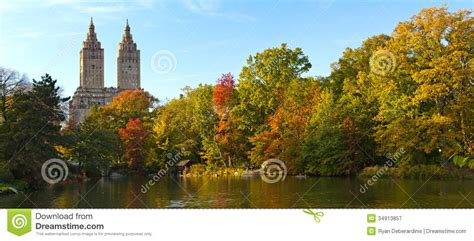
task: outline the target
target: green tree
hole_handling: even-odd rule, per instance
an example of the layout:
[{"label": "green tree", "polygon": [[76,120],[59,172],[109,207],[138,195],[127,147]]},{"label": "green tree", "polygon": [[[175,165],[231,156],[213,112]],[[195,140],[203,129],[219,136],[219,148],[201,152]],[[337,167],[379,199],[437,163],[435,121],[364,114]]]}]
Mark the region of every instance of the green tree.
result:
[{"label": "green tree", "polygon": [[200,161],[200,157],[197,153],[200,148],[201,143],[199,131],[196,128],[196,126],[193,121],[193,111],[189,95],[188,94],[193,90],[187,86],[184,90],[185,94],[179,98],[173,99],[157,109],[154,120],[153,127],[153,134],[155,138],[155,145],[156,147],[155,154],[157,158],[163,162],[158,165],[163,166],[169,155],[177,153],[181,150],[186,150],[185,156],[195,161]]},{"label": "green tree", "polygon": [[222,157],[218,144],[215,139],[215,135],[217,126],[217,115],[214,109],[213,100],[214,87],[210,85],[200,85],[196,88],[186,94],[190,98],[190,103],[192,110],[192,121],[194,128],[198,131],[202,145],[200,153],[201,157],[205,160],[210,167],[217,167],[221,163],[226,168],[226,164]]},{"label": "green tree", "polygon": [[[354,161],[363,165],[374,165],[381,164],[383,158],[379,157],[376,152],[377,147],[374,136],[374,128],[378,123],[375,118],[379,112],[379,95],[380,89],[375,86],[379,85],[383,89],[384,83],[379,81],[379,77],[372,72],[371,61],[374,55],[377,51],[386,47],[390,40],[385,34],[371,37],[363,42],[361,47],[354,49],[349,49],[339,61],[345,63],[351,63],[353,64],[344,66],[352,71],[345,77],[342,86],[342,92],[338,95],[337,106],[339,114],[339,119],[337,125],[342,124],[342,128],[345,140],[346,150],[353,163]],[[343,69],[335,70],[336,74]]]},{"label": "green tree", "polygon": [[273,114],[281,103],[288,85],[292,80],[297,79],[311,68],[311,64],[300,48],[289,49],[286,44],[282,44],[279,48],[271,48],[267,49],[262,52],[248,58],[247,63],[242,69],[237,87],[239,94],[239,104],[234,111],[236,111],[242,128],[251,134],[258,132],[262,126],[268,123],[268,116]]},{"label": "green tree", "polygon": [[342,175],[348,175],[354,173],[361,168],[361,164],[350,158],[350,150],[345,139],[344,131],[341,119],[337,112],[337,105],[334,94],[328,90],[324,90],[321,94],[320,101],[314,107],[311,113],[310,122],[308,126],[304,141],[303,152],[305,162],[306,172],[312,173],[325,176]]},{"label": "green tree", "polygon": [[[67,128],[62,131],[64,138],[64,140],[58,148],[63,158],[75,161],[77,161],[81,170],[89,177],[107,175],[110,166],[116,161],[121,158],[122,152],[121,143],[117,132],[106,128],[102,125],[89,119],[92,117],[87,117],[85,121],[72,129]],[[97,109],[92,110],[97,112]]]},{"label": "green tree", "polygon": [[1,139],[0,146],[1,160],[6,160],[9,167],[16,179],[21,179],[26,180],[33,188],[45,183],[41,178],[41,165],[49,159],[59,157],[54,145],[61,141],[60,128],[61,130],[61,122],[65,121],[65,116],[60,106],[70,98],[61,98],[59,94],[59,87],[56,86],[56,82],[47,73],[40,82],[33,79],[32,91],[18,91],[14,93],[12,97],[13,101],[6,115],[6,121],[2,124],[0,134]]}]

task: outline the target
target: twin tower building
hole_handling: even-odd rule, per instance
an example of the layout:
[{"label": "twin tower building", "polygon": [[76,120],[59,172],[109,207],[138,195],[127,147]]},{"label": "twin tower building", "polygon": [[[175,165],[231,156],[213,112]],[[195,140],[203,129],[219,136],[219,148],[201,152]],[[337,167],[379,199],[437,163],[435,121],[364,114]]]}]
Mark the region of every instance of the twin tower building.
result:
[{"label": "twin tower building", "polygon": [[140,52],[133,40],[127,20],[121,42],[119,44],[117,54],[117,87],[104,87],[104,50],[97,38],[92,18],[91,19],[86,39],[82,42],[82,49],[80,52],[80,85],[75,92],[69,104],[69,119],[70,123],[76,124],[83,121],[92,106],[101,106],[109,104],[112,100],[121,90],[136,90],[140,89]]}]

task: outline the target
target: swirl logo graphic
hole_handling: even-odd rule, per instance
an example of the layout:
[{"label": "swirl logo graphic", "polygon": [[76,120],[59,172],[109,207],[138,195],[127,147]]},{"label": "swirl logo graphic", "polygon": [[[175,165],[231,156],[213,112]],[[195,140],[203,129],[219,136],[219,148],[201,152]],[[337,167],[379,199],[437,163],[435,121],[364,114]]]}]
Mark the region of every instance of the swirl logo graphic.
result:
[{"label": "swirl logo graphic", "polygon": [[26,216],[22,214],[17,214],[12,218],[11,223],[15,229],[20,229],[26,226],[28,223]]},{"label": "swirl logo graphic", "polygon": [[16,235],[20,236],[27,233],[31,231],[31,209],[8,209],[7,212],[7,230],[12,233]]},{"label": "swirl logo graphic", "polygon": [[66,164],[63,160],[59,159],[53,159],[55,158],[47,160],[45,163],[43,163],[41,170],[41,174],[43,179],[50,184],[54,184],[63,181],[67,178],[68,174],[68,168]]},{"label": "swirl logo graphic", "polygon": [[262,180],[268,183],[274,183],[285,180],[287,173],[287,168],[283,161],[282,161],[278,159],[270,159],[261,164],[260,175],[262,179]]},{"label": "swirl logo graphic", "polygon": [[394,55],[389,51],[385,50],[379,50],[372,54],[371,58],[369,63],[371,71],[376,74],[382,76],[386,76],[394,71],[396,67],[396,59]]},{"label": "swirl logo graphic", "polygon": [[152,56],[151,61],[151,67],[153,71],[159,74],[166,74],[175,71],[177,65],[177,61],[176,57],[171,51],[165,50],[162,50],[158,51]]}]

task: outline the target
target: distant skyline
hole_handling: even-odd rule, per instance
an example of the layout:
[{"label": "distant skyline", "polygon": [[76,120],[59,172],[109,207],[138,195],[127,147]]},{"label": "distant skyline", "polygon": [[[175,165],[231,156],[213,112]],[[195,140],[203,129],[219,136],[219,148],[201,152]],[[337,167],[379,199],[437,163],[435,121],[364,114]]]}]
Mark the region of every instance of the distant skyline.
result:
[{"label": "distant skyline", "polygon": [[[103,1],[57,0],[34,1],[26,0],[1,0],[0,5],[0,66],[14,69],[27,74],[30,79],[38,79],[47,72],[58,80],[65,96],[71,96],[79,85],[79,53],[82,42],[85,38],[91,17],[93,17],[97,36],[105,51],[105,86],[116,86],[116,66],[117,50],[127,18],[131,29],[131,33],[141,52],[141,87],[162,100],[178,97],[184,85],[194,87],[201,83],[214,84],[221,74],[230,72],[237,78],[248,57],[267,48],[277,47],[286,42],[290,48],[301,47],[313,66],[308,75],[327,76],[330,72],[330,64],[337,61],[347,47],[357,47],[370,36],[381,34],[390,34],[398,23],[409,19],[423,8],[447,6],[450,11],[474,8],[474,1],[415,1],[405,0],[387,1],[367,0],[359,2],[337,0],[267,1],[172,0]],[[157,59],[163,55],[173,62],[172,66],[159,66]]]}]

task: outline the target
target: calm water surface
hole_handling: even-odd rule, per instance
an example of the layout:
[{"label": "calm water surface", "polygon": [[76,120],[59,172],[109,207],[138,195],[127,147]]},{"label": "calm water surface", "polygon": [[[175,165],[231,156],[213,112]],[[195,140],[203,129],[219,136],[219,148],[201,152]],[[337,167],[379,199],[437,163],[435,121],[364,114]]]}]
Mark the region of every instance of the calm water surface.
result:
[{"label": "calm water surface", "polygon": [[473,208],[474,198],[474,180],[448,180],[417,180],[381,179],[372,186],[364,193],[360,192],[361,186],[367,180],[356,178],[317,178],[311,177],[305,178],[287,177],[285,181],[272,184],[265,183],[258,177],[203,177],[163,178],[147,191],[142,188],[150,179],[145,177],[125,177],[117,179],[104,178],[81,183],[62,185],[56,185],[44,190],[27,193],[0,196],[0,207],[5,208],[18,207],[41,208],[181,208],[312,208],[411,208]]}]

